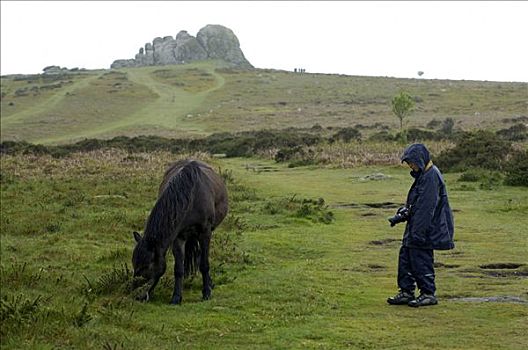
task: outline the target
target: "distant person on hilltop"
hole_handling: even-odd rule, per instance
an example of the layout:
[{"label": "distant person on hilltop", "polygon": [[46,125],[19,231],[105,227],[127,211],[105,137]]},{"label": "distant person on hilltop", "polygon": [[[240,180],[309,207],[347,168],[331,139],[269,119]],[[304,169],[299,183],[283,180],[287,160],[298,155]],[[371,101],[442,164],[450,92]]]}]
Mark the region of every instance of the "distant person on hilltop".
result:
[{"label": "distant person on hilltop", "polygon": [[[454,248],[454,228],[453,215],[450,208],[445,184],[441,172],[431,161],[429,152],[423,144],[413,144],[406,149],[401,158],[412,170],[410,174],[415,179],[408,193],[405,207],[400,208],[395,216],[389,219],[392,226],[400,222],[407,222],[399,254],[398,271],[397,281],[400,292],[396,295],[387,299],[388,303],[392,305],[408,305],[414,307],[433,305],[438,303],[435,292],[434,250],[448,250]],[[415,291],[416,283],[420,291],[419,297],[415,298]]]}]

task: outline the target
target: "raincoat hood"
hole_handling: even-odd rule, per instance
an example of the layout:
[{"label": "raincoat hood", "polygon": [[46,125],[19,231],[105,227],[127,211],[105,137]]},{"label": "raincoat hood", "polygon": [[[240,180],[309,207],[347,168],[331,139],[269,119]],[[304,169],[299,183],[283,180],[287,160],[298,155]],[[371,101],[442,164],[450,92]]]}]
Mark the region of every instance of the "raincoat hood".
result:
[{"label": "raincoat hood", "polygon": [[404,161],[412,163],[418,166],[421,172],[423,172],[430,161],[430,154],[427,148],[422,144],[413,144],[406,148],[401,158],[402,164]]}]

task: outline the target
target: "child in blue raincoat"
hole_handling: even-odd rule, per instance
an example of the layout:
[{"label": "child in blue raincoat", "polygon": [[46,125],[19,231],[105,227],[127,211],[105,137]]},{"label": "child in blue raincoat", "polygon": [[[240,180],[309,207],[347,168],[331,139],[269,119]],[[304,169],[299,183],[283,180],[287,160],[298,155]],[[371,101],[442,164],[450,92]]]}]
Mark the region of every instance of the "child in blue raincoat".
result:
[{"label": "child in blue raincoat", "polygon": [[[414,144],[406,148],[401,158],[402,163],[406,162],[412,170],[410,173],[414,180],[407,197],[404,221],[407,222],[399,254],[398,271],[397,281],[400,292],[396,295],[387,299],[388,304],[399,305],[404,304],[415,307],[437,304],[435,281],[434,260],[434,250],[448,250],[454,248],[454,230],[453,215],[450,208],[445,184],[441,172],[431,161],[429,152],[423,144]],[[416,284],[421,294],[415,299],[415,292]]]}]

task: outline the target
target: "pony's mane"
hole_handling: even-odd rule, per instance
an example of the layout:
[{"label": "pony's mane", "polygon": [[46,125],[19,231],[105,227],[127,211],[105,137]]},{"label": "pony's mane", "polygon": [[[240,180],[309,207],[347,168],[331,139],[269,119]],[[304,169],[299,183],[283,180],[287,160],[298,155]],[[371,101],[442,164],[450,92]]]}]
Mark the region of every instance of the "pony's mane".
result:
[{"label": "pony's mane", "polygon": [[165,189],[159,196],[150,214],[145,227],[144,239],[152,244],[157,244],[154,242],[163,242],[165,235],[171,234],[181,219],[183,215],[191,204],[194,187],[199,178],[201,170],[199,166],[196,162],[191,161],[181,167],[177,173],[169,180]]}]

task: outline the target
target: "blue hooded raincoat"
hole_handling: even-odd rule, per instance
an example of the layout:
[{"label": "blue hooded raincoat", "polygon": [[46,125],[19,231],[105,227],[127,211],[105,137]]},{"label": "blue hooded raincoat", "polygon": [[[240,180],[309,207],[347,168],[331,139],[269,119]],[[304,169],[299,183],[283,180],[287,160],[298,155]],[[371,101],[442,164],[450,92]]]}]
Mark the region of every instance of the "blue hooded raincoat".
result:
[{"label": "blue hooded raincoat", "polygon": [[407,198],[407,206],[410,207],[410,214],[405,231],[402,244],[406,247],[413,248],[443,250],[454,249],[454,228],[453,215],[449,205],[446,188],[442,175],[437,167],[432,164],[428,149],[422,144],[413,144],[407,148],[401,158],[402,163],[404,161],[412,163],[418,166],[420,170],[418,172],[412,171],[411,175],[415,180],[410,189]]}]

